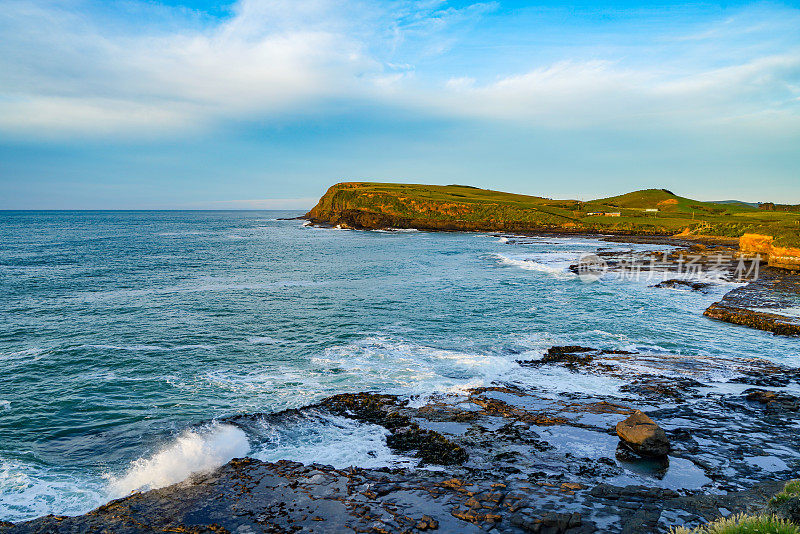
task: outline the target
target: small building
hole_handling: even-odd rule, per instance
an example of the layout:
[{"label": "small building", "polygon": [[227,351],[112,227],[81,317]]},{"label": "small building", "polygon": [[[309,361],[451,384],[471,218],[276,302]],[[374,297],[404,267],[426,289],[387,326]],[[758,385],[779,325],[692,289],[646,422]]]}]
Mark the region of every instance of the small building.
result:
[{"label": "small building", "polygon": [[603,212],[591,212],[587,213],[587,216],[599,216],[603,215]]},{"label": "small building", "polygon": [[607,212],[603,214],[606,216],[613,217],[620,217],[622,213],[618,212]]},{"label": "small building", "polygon": [[654,213],[659,212],[659,209],[655,208],[648,208],[643,210],[646,212],[649,212]]}]

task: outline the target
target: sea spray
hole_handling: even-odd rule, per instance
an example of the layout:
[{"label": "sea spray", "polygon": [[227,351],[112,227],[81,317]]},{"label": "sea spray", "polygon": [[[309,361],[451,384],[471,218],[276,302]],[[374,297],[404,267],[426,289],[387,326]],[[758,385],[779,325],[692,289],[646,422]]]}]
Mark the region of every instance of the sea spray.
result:
[{"label": "sea spray", "polygon": [[241,429],[232,425],[224,424],[213,424],[205,428],[186,430],[171,443],[151,456],[135,460],[122,477],[110,477],[109,492],[114,496],[122,496],[134,491],[164,487],[184,480],[193,474],[211,471],[233,458],[247,455],[251,448],[246,435]]}]

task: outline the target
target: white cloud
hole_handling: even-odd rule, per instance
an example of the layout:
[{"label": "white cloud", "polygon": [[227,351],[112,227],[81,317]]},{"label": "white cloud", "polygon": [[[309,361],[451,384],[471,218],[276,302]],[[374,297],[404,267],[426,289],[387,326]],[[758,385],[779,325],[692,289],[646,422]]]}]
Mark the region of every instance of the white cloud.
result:
[{"label": "white cloud", "polygon": [[800,93],[800,54],[799,50],[789,54],[760,58],[734,66],[682,74],[665,72],[661,69],[630,69],[612,61],[560,62],[519,75],[510,76],[489,84],[477,85],[471,78],[454,78],[445,83],[445,92],[436,104],[451,112],[478,117],[530,121],[544,126],[557,128],[609,124],[623,127],[641,125],[642,120],[657,121],[663,124],[710,124],[730,121],[736,118],[775,120],[775,111],[783,109],[785,123],[800,127],[800,110],[792,104]]},{"label": "white cloud", "polygon": [[363,53],[362,45],[331,25],[309,18],[301,25],[301,15],[326,14],[319,1],[291,3],[306,8],[299,13],[281,2],[246,1],[239,3],[235,17],[211,30],[162,35],[111,36],[73,11],[44,8],[30,2],[14,2],[4,7],[0,24],[3,35],[0,86],[0,126],[6,129],[98,130],[103,133],[116,124],[122,130],[144,126],[181,128],[210,118],[256,111],[262,113],[278,112],[318,98],[348,95],[359,75],[376,69],[377,64]]},{"label": "white cloud", "polygon": [[[778,123],[790,129],[799,126],[800,48],[787,46],[779,52],[748,48],[745,58],[722,65],[687,58],[698,46],[707,56],[709,43],[732,48],[727,40],[756,31],[732,18],[689,36],[671,39],[678,59],[672,62],[633,61],[628,57],[563,59],[531,67],[528,71],[484,82],[461,63],[449,77],[416,70],[415,63],[431,57],[444,56],[459,43],[453,28],[473,26],[498,5],[484,2],[456,10],[439,1],[403,1],[386,8],[372,2],[320,0],[240,0],[229,19],[212,26],[175,30],[107,27],[81,3],[54,4],[25,0],[10,0],[0,13],[0,130],[13,135],[43,136],[175,133],[208,127],[223,119],[316,112],[331,101],[352,100],[428,114],[524,122],[552,128],[575,128],[605,124],[625,128],[658,123],[670,125],[703,124],[740,120],[757,125]],[[758,19],[757,31],[769,31],[769,16]],[[779,20],[776,27],[785,29],[785,20]]]}]

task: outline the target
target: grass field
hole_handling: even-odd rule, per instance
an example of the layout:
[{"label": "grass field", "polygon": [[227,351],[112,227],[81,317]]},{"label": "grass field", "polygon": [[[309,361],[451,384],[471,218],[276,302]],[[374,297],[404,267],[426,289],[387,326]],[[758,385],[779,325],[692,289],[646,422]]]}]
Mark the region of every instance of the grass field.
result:
[{"label": "grass field", "polygon": [[500,229],[602,232],[606,233],[711,236],[735,238],[749,232],[775,236],[777,245],[800,246],[800,212],[765,211],[743,203],[718,203],[693,200],[662,189],[649,189],[591,201],[561,200],[482,189],[460,185],[437,186],[433,185],[360,182],[348,182],[332,186],[308,215],[312,219],[334,222],[345,212],[380,214],[403,224],[426,228],[496,230]]}]

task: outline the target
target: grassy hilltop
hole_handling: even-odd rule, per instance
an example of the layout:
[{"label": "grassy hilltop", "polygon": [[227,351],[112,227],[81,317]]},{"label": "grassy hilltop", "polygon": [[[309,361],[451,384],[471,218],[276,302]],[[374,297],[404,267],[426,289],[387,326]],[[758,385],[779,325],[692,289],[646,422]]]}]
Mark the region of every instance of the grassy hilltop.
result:
[{"label": "grassy hilltop", "polygon": [[664,189],[650,189],[584,202],[515,194],[458,185],[445,186],[362,182],[347,182],[333,185],[306,216],[309,220],[358,228],[381,228],[390,227],[438,230],[469,230],[523,232],[547,231],[571,233],[605,233],[627,235],[663,235],[710,236],[736,238],[745,233],[759,233],[775,236],[777,245],[800,246],[800,212],[778,211],[765,211],[744,203],[719,203],[698,201],[676,195]]}]

